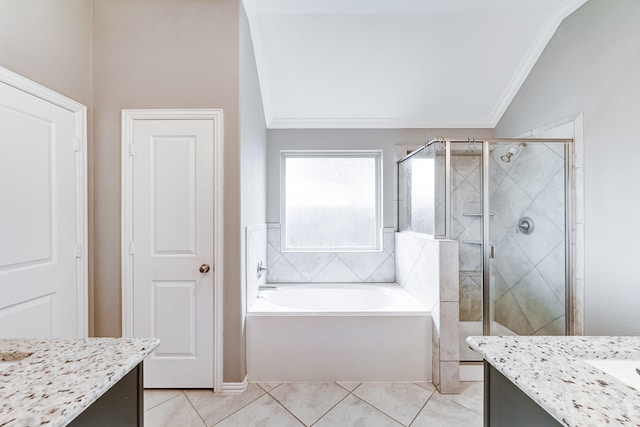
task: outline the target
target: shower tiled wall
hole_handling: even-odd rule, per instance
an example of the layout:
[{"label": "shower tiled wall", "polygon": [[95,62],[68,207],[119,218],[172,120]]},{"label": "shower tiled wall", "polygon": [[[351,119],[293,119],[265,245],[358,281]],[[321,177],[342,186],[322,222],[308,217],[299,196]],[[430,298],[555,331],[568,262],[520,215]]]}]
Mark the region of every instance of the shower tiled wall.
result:
[{"label": "shower tiled wall", "polygon": [[304,283],[308,282],[321,283],[348,283],[367,282],[388,283],[395,282],[395,266],[394,231],[391,227],[383,229],[383,252],[344,252],[340,253],[328,252],[281,252],[280,237],[280,224],[269,223],[267,233],[267,258],[270,271],[268,282],[273,283]]},{"label": "shower tiled wall", "polygon": [[[520,335],[539,334],[564,334],[565,263],[564,160],[564,145],[529,144],[507,163],[499,160],[512,145],[499,145],[491,152],[490,167],[491,217],[491,241],[496,247],[491,283],[493,300],[492,319]],[[480,156],[452,156],[452,237],[460,242],[460,320],[481,320],[482,283],[481,272],[482,257],[481,246],[481,216],[472,214],[480,213]],[[527,235],[518,231],[517,224],[520,217],[531,217],[535,225],[534,233]]]},{"label": "shower tiled wall", "polygon": [[[555,335],[564,333],[565,275],[565,216],[564,145],[528,144],[510,164],[498,160],[508,147],[498,147],[492,154],[492,161],[496,162],[494,190],[491,201],[496,220],[490,223],[495,230],[496,254],[494,261],[494,274],[495,320],[519,334]],[[534,220],[535,228],[532,234],[524,234],[518,231],[517,223],[520,217],[529,217]]]},{"label": "shower tiled wall", "polygon": [[477,155],[453,155],[451,159],[451,184],[452,188],[451,199],[451,237],[459,242],[459,263],[460,321],[476,321],[482,319],[482,277],[481,273],[482,265],[482,217],[479,215],[481,211],[481,157]]}]

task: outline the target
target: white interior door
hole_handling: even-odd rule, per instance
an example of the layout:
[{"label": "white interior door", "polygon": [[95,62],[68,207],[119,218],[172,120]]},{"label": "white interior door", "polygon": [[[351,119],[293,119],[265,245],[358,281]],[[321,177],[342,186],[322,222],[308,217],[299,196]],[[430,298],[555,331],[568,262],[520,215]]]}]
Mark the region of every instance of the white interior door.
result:
[{"label": "white interior door", "polygon": [[78,286],[83,286],[82,279],[77,277],[77,264],[81,253],[77,225],[82,219],[78,217],[77,192],[78,185],[76,123],[74,112],[6,84],[0,82],[0,337],[74,337],[84,335],[86,319],[81,318],[77,307],[85,305],[78,297]]},{"label": "white interior door", "polygon": [[214,120],[134,120],[132,141],[133,165],[133,222],[133,336],[154,336],[161,340],[160,347],[145,361],[144,380],[147,388],[214,388],[213,365],[214,343],[213,334],[214,303],[213,244],[214,235],[213,198]]}]

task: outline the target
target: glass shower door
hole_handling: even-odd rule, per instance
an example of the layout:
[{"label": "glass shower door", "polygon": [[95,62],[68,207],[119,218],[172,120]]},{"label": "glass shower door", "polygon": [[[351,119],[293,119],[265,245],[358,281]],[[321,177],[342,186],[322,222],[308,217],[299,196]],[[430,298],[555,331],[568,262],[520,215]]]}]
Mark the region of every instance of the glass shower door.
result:
[{"label": "glass shower door", "polygon": [[489,241],[492,247],[485,249],[485,287],[488,279],[489,289],[484,293],[489,295],[489,330],[491,335],[566,335],[567,231],[566,207],[567,151],[565,143],[533,142],[517,143],[490,142],[488,148],[488,173],[483,175],[488,178],[488,203],[483,204],[490,209]]}]

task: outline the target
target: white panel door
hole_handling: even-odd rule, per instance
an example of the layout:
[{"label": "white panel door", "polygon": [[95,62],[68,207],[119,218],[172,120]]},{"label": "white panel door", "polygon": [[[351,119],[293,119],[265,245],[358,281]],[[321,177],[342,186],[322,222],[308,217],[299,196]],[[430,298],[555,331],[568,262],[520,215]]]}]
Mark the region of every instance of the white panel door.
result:
[{"label": "white panel door", "polygon": [[0,337],[76,337],[80,332],[79,325],[84,324],[85,319],[78,319],[76,255],[77,229],[76,177],[75,117],[73,112],[0,82]]},{"label": "white panel door", "polygon": [[213,219],[213,186],[214,122],[210,120],[133,120],[133,243],[134,247],[133,262],[133,332],[135,336],[154,336],[161,340],[160,346],[145,362],[145,386],[151,388],[213,388]]}]

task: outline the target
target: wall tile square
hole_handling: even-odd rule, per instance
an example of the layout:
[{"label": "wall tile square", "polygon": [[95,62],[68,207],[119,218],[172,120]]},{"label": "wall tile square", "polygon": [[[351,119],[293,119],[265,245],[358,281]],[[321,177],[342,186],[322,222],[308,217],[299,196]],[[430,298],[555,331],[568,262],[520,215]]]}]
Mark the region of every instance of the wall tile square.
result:
[{"label": "wall tile square", "polygon": [[520,335],[531,335],[534,331],[510,291],[506,293],[495,302],[495,321]]},{"label": "wall tile square", "polygon": [[530,144],[526,147],[523,147],[513,163],[515,164],[508,173],[511,178],[525,191],[530,198],[535,198],[564,164],[563,159],[551,150],[544,144]]},{"label": "wall tile square", "polygon": [[332,260],[336,255],[332,253],[298,252],[287,252],[282,255],[292,266],[305,277],[306,281],[312,281]]},{"label": "wall tile square", "polygon": [[521,216],[524,211],[531,203],[532,199],[516,184],[512,178],[506,175],[491,199],[492,210],[505,227],[511,228]]},{"label": "wall tile square", "polygon": [[268,262],[268,257],[267,228],[266,224],[246,226],[245,233],[245,251],[246,257],[245,274],[247,307],[250,307],[256,299],[258,294],[258,286],[267,282],[267,275],[264,275],[260,278],[257,277],[257,266],[259,261],[266,266]]},{"label": "wall tile square", "polygon": [[547,186],[541,191],[535,201],[550,218],[554,222],[556,226],[562,230],[565,228],[565,195],[564,168],[561,168],[549,182]]},{"label": "wall tile square", "polygon": [[459,361],[441,361],[440,366],[440,385],[439,392],[442,394],[456,394],[460,393],[460,365]]},{"label": "wall tile square", "polygon": [[513,238],[522,249],[534,265],[538,263],[548,255],[559,243],[563,241],[565,236],[563,231],[556,226],[553,222],[536,203],[532,203],[529,208],[524,211],[523,216],[529,217],[534,221],[535,227],[532,234],[522,234],[516,226],[510,232]]},{"label": "wall tile square", "polygon": [[395,282],[395,261],[393,256],[389,255],[385,261],[365,280],[366,282],[377,283],[391,283]]},{"label": "wall tile square", "polygon": [[511,292],[526,318],[534,331],[538,331],[564,314],[564,307],[536,269],[534,269],[512,288]]},{"label": "wall tile square", "polygon": [[273,265],[270,265],[269,280],[270,283],[302,283],[306,282],[306,278],[284,257],[280,257]]},{"label": "wall tile square", "polygon": [[348,283],[359,282],[360,280],[356,274],[342,261],[337,257],[334,256],[330,262],[314,277],[313,282],[322,283]]},{"label": "wall tile square", "polygon": [[[395,231],[389,227],[383,230],[383,252],[289,252],[281,253],[280,248],[280,224],[270,223],[267,230],[267,258],[269,266],[272,270],[269,280],[273,282],[286,283],[322,282],[331,283],[377,282],[392,283],[396,281],[395,274]],[[339,262],[334,261],[335,257],[339,257]],[[332,268],[337,270],[331,272]]]},{"label": "wall tile square", "polygon": [[459,329],[457,326],[459,323],[459,306],[457,302],[440,302],[440,322],[441,326],[440,331],[440,361],[459,361],[459,346],[460,342],[459,337]]},{"label": "wall tile square", "polygon": [[496,246],[496,257],[494,260],[494,264],[504,280],[508,288],[510,288],[526,275],[534,266],[521,248],[515,241],[510,233]]},{"label": "wall tile square", "polygon": [[450,240],[441,240],[439,243],[439,263],[438,267],[440,274],[439,273],[440,301],[459,301],[459,294],[458,290],[459,276],[458,272],[459,260],[459,254],[457,242]]}]

